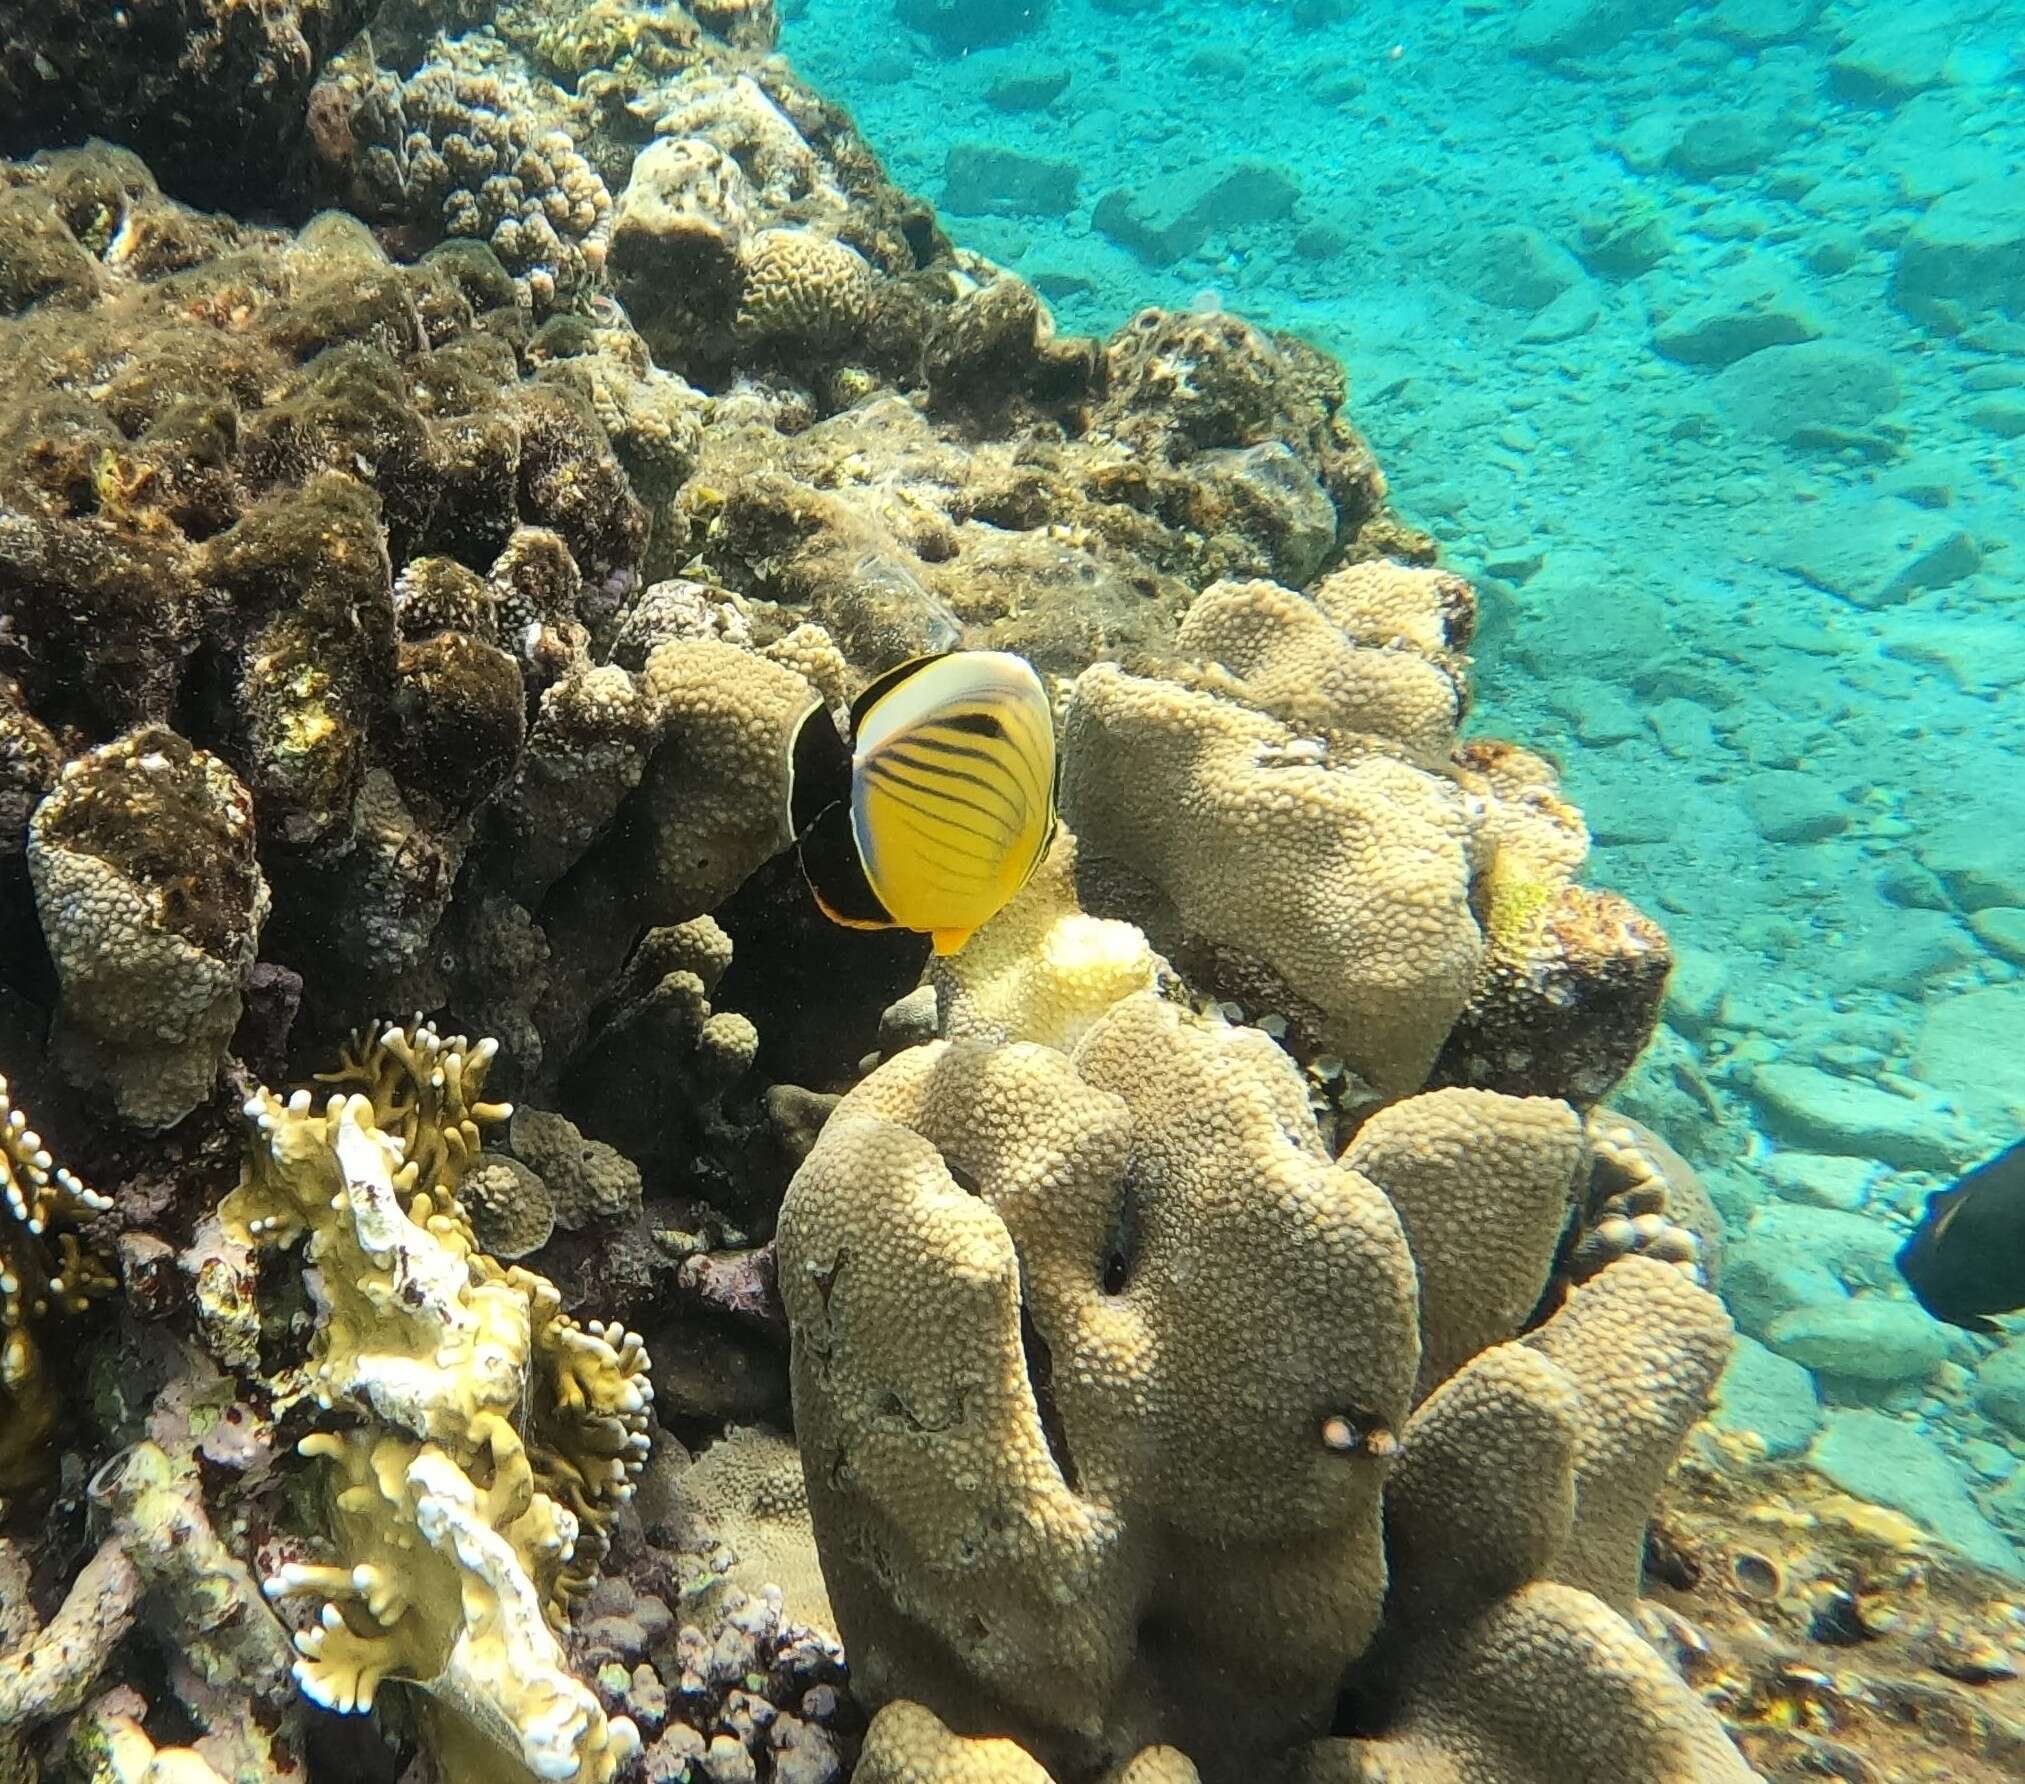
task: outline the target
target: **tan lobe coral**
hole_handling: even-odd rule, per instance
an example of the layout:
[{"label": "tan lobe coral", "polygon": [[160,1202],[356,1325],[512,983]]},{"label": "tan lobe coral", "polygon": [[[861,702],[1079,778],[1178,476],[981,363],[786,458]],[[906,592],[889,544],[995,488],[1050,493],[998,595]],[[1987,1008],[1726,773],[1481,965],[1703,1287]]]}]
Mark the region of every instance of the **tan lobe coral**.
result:
[{"label": "tan lobe coral", "polygon": [[[932,1045],[902,1053],[844,1099],[789,1193],[779,1236],[783,1293],[794,1328],[798,1422],[820,1547],[858,1679],[875,1700],[904,1692],[965,1727],[988,1713],[1056,1763],[1120,1760],[1168,1730],[1187,1752],[1226,1751],[1325,1718],[1341,1659],[1369,1640],[1383,1586],[1376,1522],[1385,1433],[1401,1423],[1415,1365],[1412,1271],[1391,1205],[1362,1177],[1332,1167],[1315,1136],[1300,1075],[1264,1035],[1210,1024],[1143,993],[1110,1010],[1067,1058],[1047,1048]],[[1332,1419],[1358,1436],[1331,1444]]]}]

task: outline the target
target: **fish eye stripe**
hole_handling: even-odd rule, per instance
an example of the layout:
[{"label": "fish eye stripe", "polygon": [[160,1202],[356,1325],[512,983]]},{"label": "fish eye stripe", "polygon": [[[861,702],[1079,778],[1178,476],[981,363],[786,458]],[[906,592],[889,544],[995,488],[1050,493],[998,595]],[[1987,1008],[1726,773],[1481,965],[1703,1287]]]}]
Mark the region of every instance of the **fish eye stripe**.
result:
[{"label": "fish eye stripe", "polygon": [[931,727],[948,729],[978,736],[997,738],[1005,735],[1005,726],[997,714],[987,711],[963,711],[931,721]]}]

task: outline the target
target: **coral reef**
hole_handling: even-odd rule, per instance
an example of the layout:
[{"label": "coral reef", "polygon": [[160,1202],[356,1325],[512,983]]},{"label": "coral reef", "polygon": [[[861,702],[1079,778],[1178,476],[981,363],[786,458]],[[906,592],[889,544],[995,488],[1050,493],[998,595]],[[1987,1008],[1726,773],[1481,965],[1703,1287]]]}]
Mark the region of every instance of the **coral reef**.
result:
[{"label": "coral reef", "polygon": [[603,271],[613,200],[597,170],[579,153],[567,130],[539,127],[540,108],[525,81],[498,70],[432,62],[405,79],[373,65],[368,57],[340,59],[316,88],[315,141],[347,207],[367,219],[390,219],[414,225],[429,239],[466,239],[484,242],[525,288],[537,312],[567,306],[596,287]]},{"label": "coral reef", "polygon": [[1906,1517],[1851,1498],[1801,1464],[1769,1463],[1748,1444],[1699,1432],[1688,1447],[1653,1534],[1659,1564],[1646,1611],[1656,1644],[1723,1715],[1745,1755],[1768,1777],[1836,1775],[1863,1784],[2000,1784],[2025,1764],[2025,1612],[2014,1581],[1993,1576],[1925,1537]]},{"label": "coral reef", "polygon": [[911,1037],[994,1042],[1033,1041],[1067,1053],[1111,1007],[1137,991],[1159,989],[1172,975],[1133,925],[1086,915],[1076,903],[1076,839],[1060,828],[1053,846],[1024,888],[962,951],[930,961],[924,1033]]},{"label": "coral reef", "polygon": [[[950,242],[777,57],[767,0],[647,8],[391,0],[371,43],[308,58],[275,184],[343,206],[289,230],[184,211],[131,154],[94,145],[0,168],[0,1036],[99,1198],[12,1121],[0,1231],[0,1492],[55,1486],[49,1531],[0,1545],[0,1769],[111,1778],[843,1779],[1539,1780],[1750,1775],[1667,1659],[1641,1576],[1649,1515],[1727,1349],[1712,1210],[1684,1161],[1604,1102],[1652,1031],[1671,956],[1648,919],[1580,883],[1589,833],[1539,757],[1462,737],[1478,596],[1394,516],[1332,360],[1212,307],[1145,311],[1106,342],[1062,337],[1035,289]],[[1024,651],[1062,694],[1063,833],[1025,890],[958,956],[827,926],[798,878],[785,800],[794,727],[913,653],[971,644]],[[81,1357],[60,1447],[51,1336],[63,1319]],[[930,29],[974,31],[993,9],[927,8]]]},{"label": "coral reef", "polygon": [[119,1114],[140,1127],[170,1127],[208,1096],[242,1010],[242,989],[255,960],[270,897],[255,855],[252,799],[224,763],[161,726],[141,728],[66,765],[58,787],[35,807],[28,829],[26,856],[41,920],[62,989],[53,1046],[74,1082],[108,1087]]},{"label": "coral reef", "polygon": [[[219,1538],[206,1512],[194,1457],[173,1457],[153,1442],[141,1442],[99,1471],[90,1488],[108,1532],[46,1625],[39,1626],[24,1591],[19,1644],[0,1663],[0,1758],[10,1762],[9,1775],[33,1784],[38,1768],[28,1732],[85,1704],[114,1661],[123,1638],[144,1619],[174,1630],[178,1653],[170,1670],[174,1699],[198,1737],[159,1760],[142,1722],[148,1705],[122,1684],[98,1696],[70,1729],[72,1776],[206,1778],[213,1764],[231,1776],[269,1777],[301,1774],[302,1718],[286,1698],[290,1644],[243,1561]],[[13,1551],[0,1549],[0,1570],[14,1563]]]},{"label": "coral reef", "polygon": [[308,1376],[319,1403],[364,1417],[358,1428],[314,1431],[296,1447],[322,1464],[334,1562],[290,1561],[267,1578],[268,1596],[321,1600],[321,1619],[298,1635],[295,1677],[308,1697],[338,1711],[368,1710],[384,1680],[413,1682],[429,1698],[431,1745],[452,1772],[490,1744],[513,1756],[534,1775],[603,1784],[638,1747],[637,1729],[604,1709],[570,1671],[554,1631],[569,1596],[587,1589],[607,1545],[606,1526],[644,1461],[649,1394],[640,1340],[618,1328],[577,1327],[544,1280],[479,1253],[455,1193],[481,1128],[508,1112],[481,1099],[490,1050],[416,1028],[361,1046],[334,1077],[368,1084],[315,1110],[306,1092],[285,1103],[267,1093],[247,1105],[259,1132],[241,1185],[219,1209],[226,1238],[257,1247],[287,1246],[304,1235],[318,1317]]},{"label": "coral reef", "polygon": [[[1081,838],[1080,873],[1091,908],[1140,920],[1163,951],[1214,991],[1293,1024],[1299,1047],[1346,1064],[1362,1090],[1390,1096],[1436,1078],[1593,1104],[1629,1067],[1655,1027],[1670,957],[1658,928],[1619,899],[1573,886],[1588,840],[1536,757],[1523,778],[1502,769],[1518,751],[1456,744],[1475,597],[1456,577],[1409,566],[1366,561],[1322,579],[1311,598],[1267,582],[1215,583],[1190,608],[1177,633],[1171,678],[1097,665],[1078,678],[1063,715],[1063,816]],[[1559,899],[1601,921],[1541,926],[1526,919]]]},{"label": "coral reef", "polygon": [[1672,1264],[1703,1286],[1720,1286],[1722,1221],[1693,1167],[1646,1126],[1614,1110],[1593,1111],[1587,1124],[1593,1167],[1579,1241],[1569,1264],[1574,1275],[1585,1278],[1615,1258],[1635,1252]]}]

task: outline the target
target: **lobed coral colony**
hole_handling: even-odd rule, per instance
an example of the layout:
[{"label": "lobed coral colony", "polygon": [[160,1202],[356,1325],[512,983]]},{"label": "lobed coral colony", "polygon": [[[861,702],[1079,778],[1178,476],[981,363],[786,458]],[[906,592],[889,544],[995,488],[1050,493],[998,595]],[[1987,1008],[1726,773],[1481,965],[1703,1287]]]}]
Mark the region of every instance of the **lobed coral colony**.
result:
[{"label": "lobed coral colony", "polygon": [[[77,57],[67,5],[7,14],[0,205],[0,927],[0,1776],[97,1784],[421,1780],[1507,1784],[1743,1781],[1775,1708],[1709,1682],[1719,1639],[1640,1599],[1649,1520],[1727,1356],[1716,1224],[1687,1164],[1604,1102],[1649,1037],[1670,962],[1655,924],[1580,880],[1588,836],[1541,757],[1462,735],[1476,598],[1391,511],[1333,362],[1229,315],[1144,313],[1109,341],[1058,339],[1035,292],[949,240],[776,55],[769,4],[418,7],[242,7],[187,0],[168,38]],[[1061,833],[1027,887],[958,954],[825,922],[788,848],[787,746],[801,720],[909,657],[964,644],[1025,655],[1058,702]]]}]

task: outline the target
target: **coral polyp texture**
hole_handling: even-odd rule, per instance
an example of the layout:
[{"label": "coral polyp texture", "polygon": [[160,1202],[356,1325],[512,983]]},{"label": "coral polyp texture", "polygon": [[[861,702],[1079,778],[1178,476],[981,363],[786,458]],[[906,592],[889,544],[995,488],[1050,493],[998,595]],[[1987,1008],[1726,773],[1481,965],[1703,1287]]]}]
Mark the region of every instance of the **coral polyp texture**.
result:
[{"label": "coral polyp texture", "polygon": [[1292,1022],[1309,1050],[1343,1061],[1368,1093],[1396,1096],[1429,1078],[1595,1103],[1627,1071],[1655,1027],[1671,956],[1659,928],[1620,900],[1573,885],[1589,839],[1542,761],[1511,773],[1512,750],[1458,745],[1475,598],[1458,578],[1418,567],[1367,560],[1322,579],[1311,597],[1265,581],[1215,583],[1194,602],[1178,630],[1170,673],[1155,677],[1100,664],[1078,677],[1063,714],[1063,815],[1079,837],[1081,874],[1099,908],[1138,918],[1182,968],[1248,1007]]},{"label": "coral polyp texture", "polygon": [[[1728,1351],[1729,1322],[1714,1299],[1659,1262],[1626,1259],[1521,1338],[1587,1171],[1582,1122],[1566,1103],[1447,1089],[1406,1098],[1370,1119],[1338,1161],[1319,1144],[1302,1073],[1273,1042],[1138,991],[1111,1007],[1067,1053],[1027,1043],[938,1042],[899,1054],[843,1099],[790,1188],[776,1243],[795,1348],[796,1409],[818,1545],[861,1692],[926,1707],[870,1744],[937,1743],[925,1711],[956,1731],[1010,1733],[1059,1776],[1079,1776],[1171,1743],[1212,1779],[1269,1776],[1328,1727],[1344,1677],[1369,1695],[1370,1737],[1301,1760],[1316,1777],[1748,1777],[1717,1723],[1623,1617],[1637,1591],[1644,1521],[1675,1446],[1704,1408]],[[1521,1769],[1519,1728],[1567,1716],[1552,1775]],[[1486,1705],[1474,1672],[1499,1674],[1503,1703]],[[1458,1532],[1485,1551],[1457,1558]]]},{"label": "coral polyp texture", "polygon": [[26,855],[42,924],[62,987],[56,1044],[73,1079],[109,1088],[118,1112],[139,1126],[172,1126],[208,1095],[241,1012],[244,981],[254,963],[270,897],[256,858],[251,796],[224,763],[164,727],[143,727],[66,765],[56,788],[36,806],[29,824]]},{"label": "coral polyp texture", "polygon": [[397,219],[436,237],[484,242],[524,285],[535,308],[545,313],[595,287],[602,270],[612,215],[611,193],[565,131],[529,122],[532,98],[524,83],[489,69],[428,65],[406,80],[350,56],[331,68],[317,90],[316,141],[345,200],[363,217]]}]

